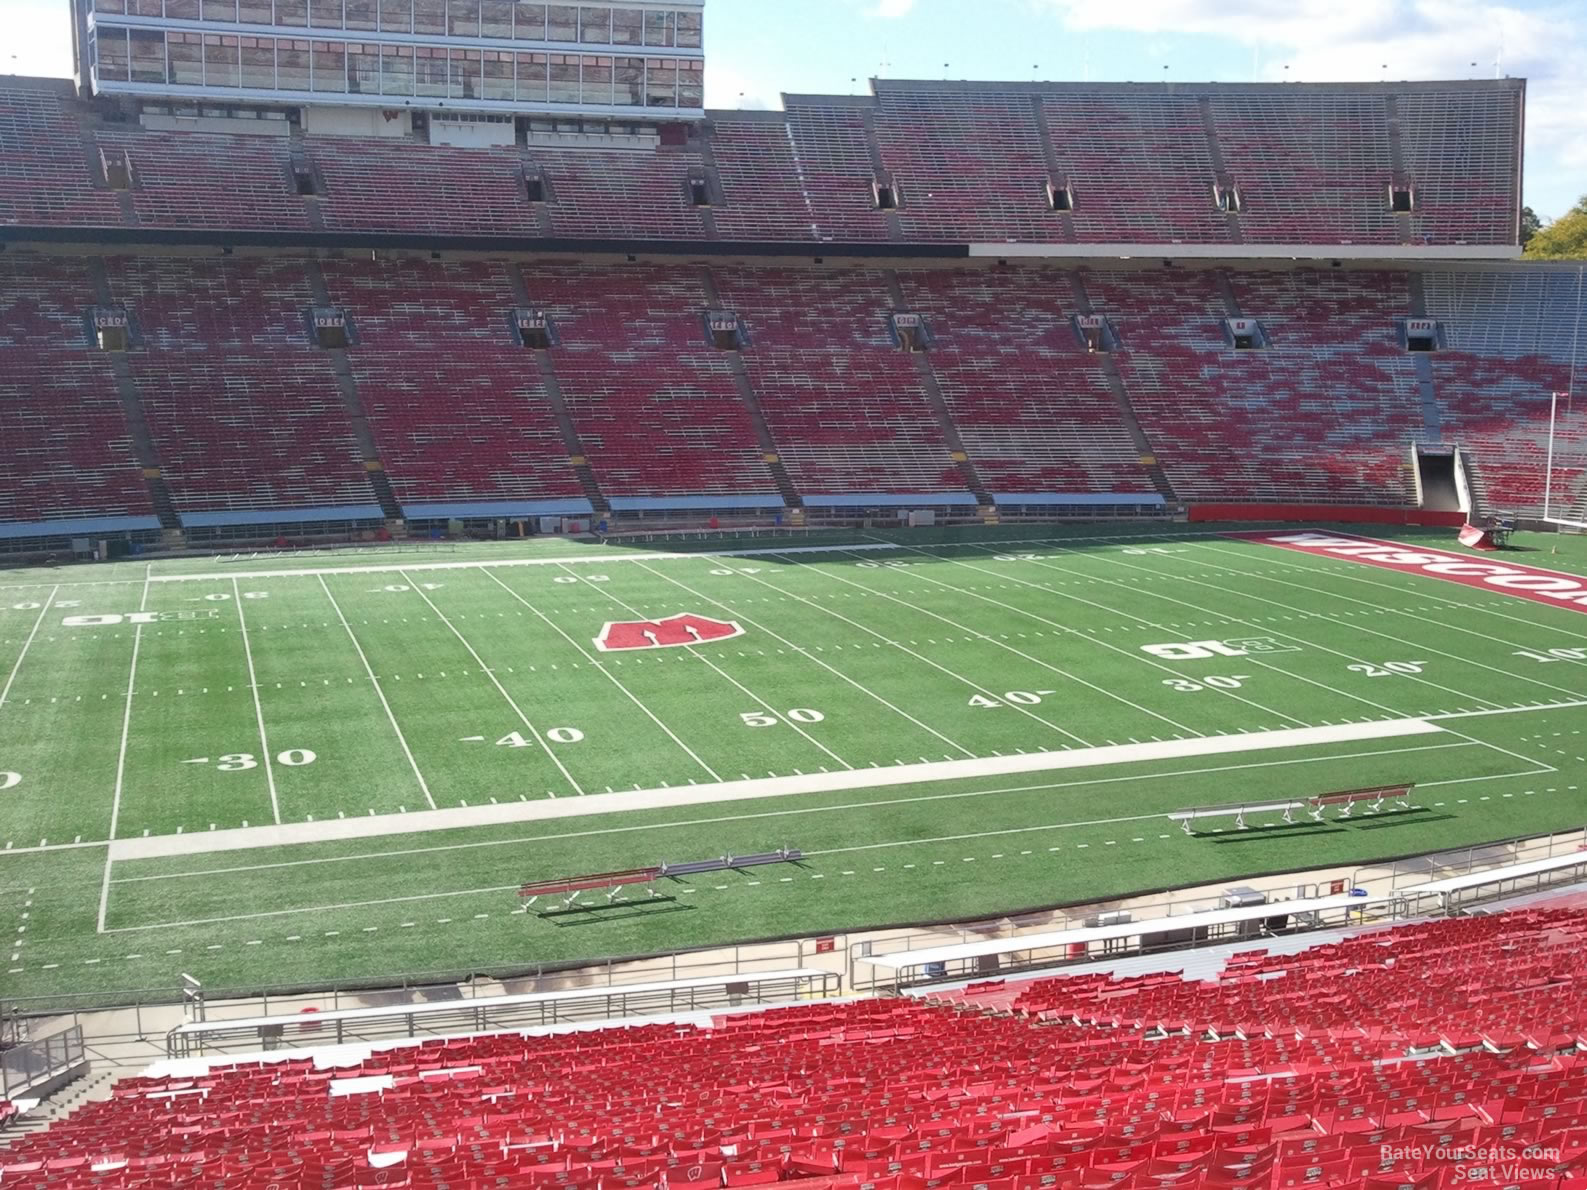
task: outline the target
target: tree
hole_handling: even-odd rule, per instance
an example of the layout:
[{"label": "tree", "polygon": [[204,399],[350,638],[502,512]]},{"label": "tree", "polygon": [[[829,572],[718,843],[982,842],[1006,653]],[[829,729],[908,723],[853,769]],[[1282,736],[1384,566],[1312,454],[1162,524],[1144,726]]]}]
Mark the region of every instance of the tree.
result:
[{"label": "tree", "polygon": [[1587,260],[1587,196],[1583,196],[1567,213],[1536,232],[1527,243],[1524,254],[1529,259],[1550,260]]},{"label": "tree", "polygon": [[1520,244],[1524,249],[1531,239],[1542,227],[1541,221],[1534,211],[1530,206],[1523,206],[1520,216],[1520,225],[1519,232]]}]

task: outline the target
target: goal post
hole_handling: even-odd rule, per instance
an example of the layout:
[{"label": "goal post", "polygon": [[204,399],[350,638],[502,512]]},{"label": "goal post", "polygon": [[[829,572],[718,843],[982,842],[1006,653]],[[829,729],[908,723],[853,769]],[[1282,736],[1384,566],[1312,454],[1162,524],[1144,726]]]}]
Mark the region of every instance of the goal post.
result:
[{"label": "goal post", "polygon": [[1544,484],[1542,521],[1563,531],[1587,532],[1587,465],[1587,410],[1575,412],[1571,391],[1555,391],[1550,394],[1550,409]]}]

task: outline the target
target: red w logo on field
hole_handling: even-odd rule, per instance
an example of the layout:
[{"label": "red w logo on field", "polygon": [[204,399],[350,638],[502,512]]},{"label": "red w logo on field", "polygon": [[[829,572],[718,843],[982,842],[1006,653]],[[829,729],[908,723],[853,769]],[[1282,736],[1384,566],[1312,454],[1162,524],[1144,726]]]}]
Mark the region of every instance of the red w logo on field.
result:
[{"label": "red w logo on field", "polygon": [[744,630],[737,622],[720,620],[691,613],[679,613],[657,621],[607,622],[594,642],[599,650],[610,651],[693,645],[699,643],[726,639],[742,635]]}]

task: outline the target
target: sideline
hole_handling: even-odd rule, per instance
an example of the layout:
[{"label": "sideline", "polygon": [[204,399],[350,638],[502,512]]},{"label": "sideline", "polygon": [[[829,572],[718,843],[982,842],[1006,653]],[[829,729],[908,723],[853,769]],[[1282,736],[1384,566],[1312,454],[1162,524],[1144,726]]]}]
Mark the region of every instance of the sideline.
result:
[{"label": "sideline", "polygon": [[455,828],[642,811],[742,800],[784,797],[857,789],[1260,751],[1444,733],[1428,719],[1412,718],[1280,730],[919,764],[589,795],[581,798],[545,799],[422,811],[406,814],[324,820],[186,834],[117,839],[110,844],[108,861],[114,862],[425,832]]}]

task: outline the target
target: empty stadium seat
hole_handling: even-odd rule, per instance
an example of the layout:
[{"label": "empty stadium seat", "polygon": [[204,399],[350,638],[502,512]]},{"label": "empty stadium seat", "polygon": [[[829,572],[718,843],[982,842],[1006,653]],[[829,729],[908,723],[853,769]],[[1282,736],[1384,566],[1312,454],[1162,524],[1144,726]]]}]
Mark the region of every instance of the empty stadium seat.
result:
[{"label": "empty stadium seat", "polygon": [[130,1187],[156,1184],[314,1186],[730,1187],[797,1180],[810,1187],[1267,1187],[1323,1183],[1394,1186],[1500,1185],[1446,1153],[1461,1146],[1551,1150],[1522,1163],[1550,1180],[1587,1154],[1587,1082],[1575,1055],[1587,1008],[1582,992],[1587,919],[1577,910],[1528,909],[1489,918],[1441,920],[1362,934],[1296,954],[1235,956],[1215,982],[1187,983],[1175,972],[1114,979],[1102,974],[975,986],[947,997],[816,1003],[687,1023],[650,1023],[538,1036],[504,1034],[427,1040],[350,1056],[284,1056],[220,1061],[205,1071],[121,1080],[113,1094],[0,1153],[0,1185]]}]

